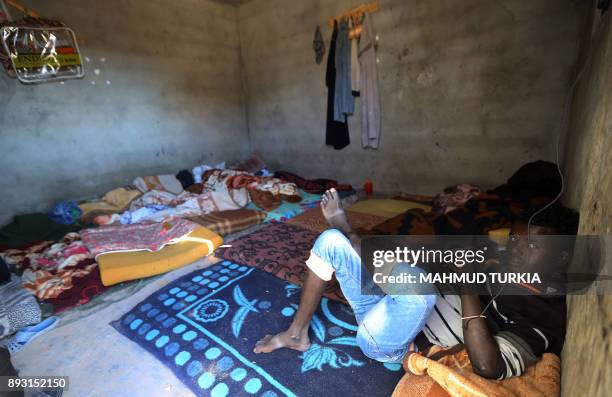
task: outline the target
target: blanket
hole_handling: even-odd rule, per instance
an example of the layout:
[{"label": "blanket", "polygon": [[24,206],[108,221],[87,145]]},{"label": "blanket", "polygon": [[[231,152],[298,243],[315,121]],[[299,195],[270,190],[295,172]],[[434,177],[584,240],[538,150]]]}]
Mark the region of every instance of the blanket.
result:
[{"label": "blanket", "polygon": [[546,352],[539,362],[529,367],[521,376],[502,380],[493,380],[485,379],[473,373],[470,361],[465,348],[455,352],[452,348],[444,351],[439,348],[429,353],[429,359],[418,353],[409,354],[404,360],[404,367],[407,372],[396,387],[392,397],[479,397],[483,396],[498,397],[529,397],[533,396],[550,397],[560,396],[560,360],[558,356]]},{"label": "blanket", "polygon": [[459,185],[448,187],[434,198],[433,203],[433,212],[448,213],[463,205],[470,199],[479,195],[481,191],[479,187],[471,184],[459,184]]},{"label": "blanket", "polygon": [[72,287],[61,291],[58,295],[53,298],[45,299],[44,302],[52,305],[54,315],[67,309],[89,303],[95,297],[103,293],[108,288],[102,285],[99,267],[95,265],[94,259],[87,259],[76,266],[78,267],[85,267],[89,265],[94,265],[89,273],[79,277],[74,277],[71,279]]},{"label": "blanket", "polygon": [[169,175],[162,175],[139,177],[135,179],[132,183],[135,187],[143,193],[153,190],[157,190],[164,191],[177,195],[183,192],[183,187],[179,180],[173,175],[167,174]]},{"label": "blanket", "polygon": [[348,191],[352,190],[352,186],[349,184],[340,184],[334,180],[321,178],[309,180],[287,171],[278,171],[274,173],[275,177],[288,182],[294,183],[300,188],[309,193],[322,194],[327,190],[333,188],[339,191]]},{"label": "blanket", "polygon": [[242,209],[237,210],[231,210],[215,212],[208,214],[198,216],[190,217],[188,219],[222,236],[223,236],[238,232],[259,224],[263,222],[266,216],[264,212],[254,210]]},{"label": "blanket", "polygon": [[78,205],[82,211],[82,214],[80,220],[85,223],[91,222],[96,216],[123,212],[127,209],[131,202],[140,197],[142,193],[139,190],[122,187],[110,191],[101,198],[103,199],[81,203]]},{"label": "blanket", "polygon": [[[266,212],[266,218],[264,222],[268,223],[281,222],[285,222],[294,217],[303,213],[308,209],[318,207],[321,197],[319,194],[311,194],[300,190],[299,193],[303,200],[298,203],[282,202],[280,206],[272,210]],[[254,203],[250,203],[245,208],[257,210],[259,209]]]},{"label": "blanket", "polygon": [[151,354],[170,369],[196,396],[324,396],[332,394],[330,387],[339,395],[387,396],[391,394],[401,375],[401,364],[383,364],[367,358],[356,345],[355,336],[357,327],[350,307],[324,298],[312,319],[311,348],[302,353],[283,348],[271,354],[256,355],[253,350],[256,341],[268,333],[287,329],[299,301],[300,289],[259,270],[226,261],[208,268],[197,270],[180,278],[149,296],[112,324],[115,329]]},{"label": "blanket", "polygon": [[513,214],[520,213],[523,208],[496,195],[483,194],[473,198],[461,206],[445,214],[438,212],[426,212],[421,209],[411,209],[388,220],[374,228],[374,232],[378,234],[391,235],[481,235],[486,234],[491,230],[510,227]]},{"label": "blanket", "polygon": [[[216,255],[221,258],[226,259],[239,264],[253,266],[273,274],[282,279],[302,286],[307,272],[305,262],[308,258],[314,242],[319,234],[298,226],[284,223],[275,223],[229,243],[229,247],[217,249]],[[332,278],[325,291],[325,296],[335,300],[346,302],[336,278]]]},{"label": "blanket", "polygon": [[167,245],[175,243],[198,227],[196,223],[183,219],[179,219],[160,223],[128,225],[102,227],[82,230],[80,234],[83,242],[92,255],[96,258],[100,255],[115,252],[140,251],[158,251]]},{"label": "blanket", "polygon": [[76,278],[85,277],[98,267],[92,255],[82,241],[78,233],[69,233],[56,243],[49,241],[40,243],[25,249],[10,249],[3,252],[2,256],[7,264],[15,266],[18,271],[22,271],[22,278],[24,282],[24,287],[39,298],[44,300],[58,297],[61,293],[74,287]]},{"label": "blanket", "polygon": [[197,194],[186,191],[178,195],[159,190],[152,190],[145,193],[130,204],[129,209],[121,214],[98,216],[94,220],[98,225],[127,224],[133,224],[147,222],[161,222],[175,218],[181,218],[202,215],[217,211],[239,209],[247,204],[247,199],[242,203],[238,203],[231,197],[227,189],[215,191],[209,189]]},{"label": "blanket", "polygon": [[58,240],[68,233],[77,231],[83,226],[73,225],[63,225],[52,221],[47,214],[39,213],[33,213],[31,214],[21,215],[15,216],[13,221],[0,229],[0,245],[2,249],[9,248],[17,248],[47,240]]},{"label": "blanket", "polygon": [[[299,226],[317,233],[321,233],[330,228],[329,224],[325,219],[319,206],[318,208],[309,209],[302,214],[296,216],[288,220],[287,223],[294,225]],[[385,218],[375,215],[349,211],[347,211],[347,215],[349,223],[355,230],[358,234],[363,235],[369,234],[372,228],[386,220]]]},{"label": "blanket", "polygon": [[203,179],[205,186],[215,191],[229,190],[231,192],[246,189],[251,201],[258,207],[267,211],[271,210],[279,206],[282,201],[293,202],[297,202],[301,201],[297,186],[295,184],[284,182],[279,179],[271,177],[257,176],[246,172],[234,170],[210,170],[205,173]]}]

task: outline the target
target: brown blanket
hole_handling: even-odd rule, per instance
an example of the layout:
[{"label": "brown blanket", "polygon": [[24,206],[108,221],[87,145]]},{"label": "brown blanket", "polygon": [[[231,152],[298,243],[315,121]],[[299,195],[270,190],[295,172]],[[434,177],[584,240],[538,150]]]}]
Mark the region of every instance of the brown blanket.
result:
[{"label": "brown blanket", "polygon": [[212,212],[213,213],[197,216],[189,217],[188,219],[222,236],[224,236],[241,231],[261,223],[265,220],[266,214],[263,212],[255,210],[241,209],[236,210],[231,210]]},{"label": "brown blanket", "polygon": [[[299,226],[317,233],[321,233],[331,227],[325,219],[319,207],[317,207],[306,211],[302,214],[296,216],[287,221],[287,223]],[[381,223],[386,219],[376,215],[347,211],[347,216],[350,224],[355,230],[359,234],[365,235],[370,233],[372,228]]]},{"label": "brown blanket", "polygon": [[429,353],[429,359],[418,353],[408,354],[404,360],[404,368],[407,372],[397,385],[392,397],[485,397],[531,397],[535,396],[546,397],[554,397],[560,395],[560,360],[558,356],[546,352],[540,361],[530,367],[519,377],[515,377],[503,380],[491,380],[483,378],[473,373],[470,361],[465,349],[456,350],[452,348],[445,351],[438,348]]}]

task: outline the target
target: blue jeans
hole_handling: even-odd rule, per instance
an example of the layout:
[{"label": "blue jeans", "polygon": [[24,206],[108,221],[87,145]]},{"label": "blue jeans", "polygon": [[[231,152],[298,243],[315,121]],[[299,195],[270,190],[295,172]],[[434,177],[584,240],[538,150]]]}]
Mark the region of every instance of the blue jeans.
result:
[{"label": "blue jeans", "polygon": [[316,256],[315,261],[332,267],[344,295],[354,312],[358,325],[356,340],[358,345],[365,355],[380,362],[401,362],[408,349],[409,345],[423,328],[436,302],[436,295],[385,295],[381,290],[377,288],[378,293],[363,295],[361,279],[362,275],[368,277],[375,289],[370,273],[363,267],[361,259],[346,236],[333,228],[322,233],[317,239],[311,251],[311,257]]}]

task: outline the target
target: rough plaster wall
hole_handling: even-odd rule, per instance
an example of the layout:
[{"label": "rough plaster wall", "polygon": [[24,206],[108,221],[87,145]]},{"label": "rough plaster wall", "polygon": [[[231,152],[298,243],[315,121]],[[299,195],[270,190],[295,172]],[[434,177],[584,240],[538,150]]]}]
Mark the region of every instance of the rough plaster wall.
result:
[{"label": "rough plaster wall", "polygon": [[0,74],[0,165],[3,175],[0,179],[1,201],[0,226],[17,213],[46,209],[57,200],[92,196],[129,182],[138,175],[175,172],[203,161],[234,160],[248,153],[239,58],[240,54],[236,21],[237,11],[235,7],[198,0],[166,1],[162,0],[128,1],[65,0],[59,1],[20,1],[45,16],[63,20],[86,42],[81,45],[82,54],[90,59],[84,80],[33,86],[25,86]]},{"label": "rough plaster wall", "polygon": [[[602,19],[594,14],[592,26],[587,35],[580,64],[588,62],[574,97],[569,129],[565,168],[567,179],[567,189],[564,198],[565,203],[580,210],[581,215],[580,234],[594,235],[601,234],[611,234],[612,222],[612,55],[612,13],[608,12]],[[568,305],[569,324],[563,355],[563,396],[609,396],[612,385],[612,295],[600,296],[576,296],[569,298]]]},{"label": "rough plaster wall", "polygon": [[381,145],[379,151],[363,151],[358,112],[350,119],[351,145],[338,152],[324,145],[325,117],[327,92],[324,81],[326,59],[321,65],[315,65],[312,43],[315,26],[320,24],[327,47],[332,33],[326,20],[362,2],[357,0],[312,0],[289,3],[281,0],[255,0],[239,7],[239,28],[247,93],[248,119],[252,148],[260,152],[270,164],[311,177],[331,177],[361,185],[366,178],[373,179],[376,190],[433,193],[450,184],[468,181],[490,187],[505,181],[519,166],[528,161],[554,158],[554,139],[561,128],[560,117],[572,67],[575,61],[587,5],[576,1],[472,0],[456,1],[434,0],[380,0],[380,11],[373,15],[374,28],[380,37],[378,53],[383,118]]}]

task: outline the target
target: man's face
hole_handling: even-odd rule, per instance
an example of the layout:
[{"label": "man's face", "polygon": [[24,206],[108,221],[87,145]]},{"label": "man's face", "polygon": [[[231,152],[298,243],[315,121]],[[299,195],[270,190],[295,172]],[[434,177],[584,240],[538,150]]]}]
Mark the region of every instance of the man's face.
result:
[{"label": "man's face", "polygon": [[531,225],[528,232],[527,224],[518,222],[512,225],[510,240],[507,246],[508,254],[508,272],[522,272],[546,274],[558,271],[564,264],[564,259],[567,255],[567,252],[562,252],[559,248],[554,239],[547,236],[556,234],[554,230],[546,227]]}]

